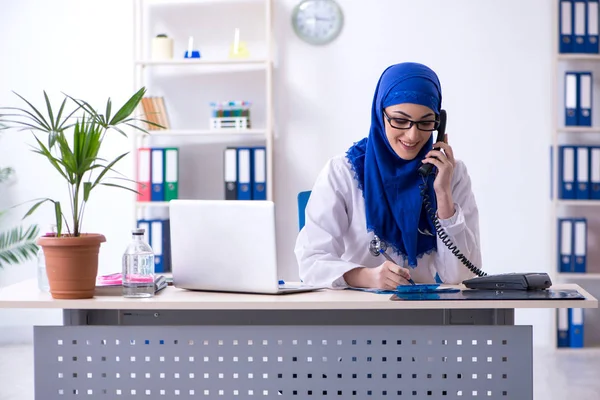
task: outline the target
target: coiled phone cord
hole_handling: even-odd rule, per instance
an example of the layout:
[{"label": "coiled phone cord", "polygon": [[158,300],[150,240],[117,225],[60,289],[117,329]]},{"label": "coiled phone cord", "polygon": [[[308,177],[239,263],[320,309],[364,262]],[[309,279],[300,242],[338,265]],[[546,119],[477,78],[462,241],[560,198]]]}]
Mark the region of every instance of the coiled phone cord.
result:
[{"label": "coiled phone cord", "polygon": [[444,244],[451,252],[455,256],[472,272],[481,277],[488,274],[481,270],[474,265],[462,254],[458,248],[452,241],[441,225],[432,204],[428,193],[427,178],[423,176],[423,183],[419,186],[421,195],[423,198],[423,204],[432,222],[439,237]]}]

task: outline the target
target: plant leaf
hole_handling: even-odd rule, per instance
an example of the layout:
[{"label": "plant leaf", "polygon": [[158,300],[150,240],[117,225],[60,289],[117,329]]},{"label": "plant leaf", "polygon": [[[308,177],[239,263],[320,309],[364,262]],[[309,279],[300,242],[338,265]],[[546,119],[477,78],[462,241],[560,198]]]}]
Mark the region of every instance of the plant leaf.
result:
[{"label": "plant leaf", "polygon": [[106,186],[119,188],[127,190],[137,194],[141,194],[138,191],[124,186],[115,184],[107,183],[100,183],[100,185]]},{"label": "plant leaf", "polygon": [[70,180],[60,167],[59,164],[59,160],[56,159],[44,145],[34,134],[34,137],[38,143],[38,146],[39,144],[41,150],[34,150],[36,153],[44,155],[66,180],[70,182]]},{"label": "plant leaf", "polygon": [[39,201],[30,208],[23,218],[24,219],[31,215],[39,206],[48,201],[52,202],[54,201],[48,198],[46,198]]},{"label": "plant leaf", "polygon": [[62,215],[61,206],[59,201],[55,201],[54,203],[55,207],[56,229],[57,227],[57,237],[61,237],[62,227]]},{"label": "plant leaf", "polygon": [[110,117],[112,105],[112,103],[110,97],[107,101],[106,112],[106,121],[110,121]]},{"label": "plant leaf", "polygon": [[39,230],[37,225],[32,225],[23,232],[23,228],[21,226],[13,228],[5,232],[0,232],[0,268],[9,265],[17,264],[29,259],[35,259],[39,247],[35,243],[36,237],[38,236]]},{"label": "plant leaf", "polygon": [[[40,125],[41,125],[47,130],[45,131],[50,131],[51,129],[44,117],[30,102],[16,92],[12,92],[14,93],[30,106],[30,107],[38,116],[40,120]],[[21,110],[28,113],[28,114],[32,114],[25,110]]]},{"label": "plant leaf", "polygon": [[102,179],[107,172],[112,169],[113,166],[124,157],[128,154],[130,154],[127,152],[125,153],[124,153],[119,156],[105,167],[104,168],[104,169],[99,175],[95,181],[92,187],[92,188],[96,186]]},{"label": "plant leaf", "polygon": [[110,126],[114,127],[120,123],[132,114],[140,102],[146,92],[146,88],[143,87],[135,93],[117,112],[109,123],[109,127]]},{"label": "plant leaf", "polygon": [[45,93],[45,89],[43,92],[47,108],[48,114],[50,121],[50,125],[52,131],[55,127],[54,118],[51,105],[48,97],[46,91]]},{"label": "plant leaf", "polygon": [[91,183],[92,182],[84,182],[84,202],[87,202],[89,198],[89,195],[93,187]]}]

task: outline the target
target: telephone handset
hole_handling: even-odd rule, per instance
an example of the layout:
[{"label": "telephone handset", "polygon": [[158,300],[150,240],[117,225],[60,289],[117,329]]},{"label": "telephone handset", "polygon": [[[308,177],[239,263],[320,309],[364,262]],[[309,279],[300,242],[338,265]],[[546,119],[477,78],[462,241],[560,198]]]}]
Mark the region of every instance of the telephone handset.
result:
[{"label": "telephone handset", "polygon": [[[443,108],[440,112],[440,118],[439,125],[437,129],[437,137],[436,142],[444,142],[445,138],[445,134],[447,118],[447,112]],[[434,165],[426,163],[420,167],[418,171],[421,176],[426,177],[433,172]]]},{"label": "telephone handset", "polygon": [[[480,277],[488,275],[474,265],[465,257],[451,240],[442,227],[437,217],[436,212],[433,208],[429,195],[427,185],[428,176],[433,173],[433,164],[424,163],[419,169],[418,172],[422,176],[423,182],[420,186],[420,191],[423,198],[423,204],[433,224],[440,239],[450,250],[467,268]],[[447,119],[447,113],[443,108],[440,112],[440,119],[437,131],[437,138],[436,142],[444,141]]]},{"label": "telephone handset", "polygon": [[[429,195],[427,185],[428,176],[433,172],[433,164],[423,164],[418,171],[424,181],[420,186],[420,191],[423,198],[423,204],[433,224],[440,239],[463,264],[478,277],[462,281],[467,288],[474,289],[492,289],[497,290],[500,288],[505,289],[528,290],[541,290],[549,288],[552,284],[551,280],[547,273],[513,273],[507,274],[489,275],[474,265],[465,257],[451,240],[442,227],[433,208]],[[447,118],[447,114],[445,110],[440,110],[440,123],[438,127],[437,142],[444,141]]]}]

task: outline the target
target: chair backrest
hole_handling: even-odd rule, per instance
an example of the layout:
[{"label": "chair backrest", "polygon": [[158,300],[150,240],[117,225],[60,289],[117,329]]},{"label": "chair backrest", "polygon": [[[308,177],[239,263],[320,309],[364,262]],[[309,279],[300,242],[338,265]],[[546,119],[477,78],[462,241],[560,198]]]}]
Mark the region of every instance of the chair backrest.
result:
[{"label": "chair backrest", "polygon": [[304,191],[299,193],[297,197],[298,207],[299,230],[300,230],[304,227],[305,223],[305,209],[311,193],[311,191]]}]

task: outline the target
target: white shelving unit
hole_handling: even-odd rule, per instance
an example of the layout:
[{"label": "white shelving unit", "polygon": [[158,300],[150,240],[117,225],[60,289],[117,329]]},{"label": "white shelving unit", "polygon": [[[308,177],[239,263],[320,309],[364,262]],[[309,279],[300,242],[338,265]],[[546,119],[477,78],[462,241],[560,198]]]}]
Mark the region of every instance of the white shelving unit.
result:
[{"label": "white shelving unit", "polygon": [[[179,172],[192,170],[198,176],[218,175],[222,185],[219,192],[212,183],[212,192],[202,193],[192,198],[224,199],[222,151],[228,146],[261,145],[266,147],[267,185],[267,200],[273,200],[273,64],[272,0],[134,0],[134,77],[135,91],[144,86],[148,89],[145,96],[163,96],[172,129],[150,131],[149,136],[138,132],[132,136],[132,153],[134,166],[137,170],[137,148],[149,146],[179,147]],[[251,102],[251,129],[237,130],[209,130],[210,101],[225,101],[246,100]],[[151,53],[151,39],[161,32],[174,40],[173,60],[153,60]],[[234,31],[241,26],[240,40],[248,38],[249,58],[228,58],[229,46],[233,42]],[[168,209],[168,202],[134,202],[136,220],[147,210]],[[201,58],[185,59],[183,54],[187,48],[189,35],[194,37],[194,50],[200,49]],[[186,183],[179,179],[180,197]],[[201,154],[193,157],[193,151]],[[189,151],[186,157],[181,153]],[[194,161],[188,166],[186,161]]]},{"label": "white shelving unit", "polygon": [[[598,100],[598,94],[596,82],[600,79],[600,54],[581,54],[577,53],[569,54],[559,53],[559,6],[560,0],[553,0],[552,27],[552,115],[551,121],[552,135],[552,176],[551,247],[551,276],[554,283],[576,283],[595,294],[594,290],[600,290],[600,267],[596,265],[598,254],[595,249],[595,243],[590,240],[590,232],[599,230],[600,222],[588,217],[599,213],[596,207],[600,207],[600,200],[571,200],[559,199],[559,178],[558,174],[559,146],[563,144],[583,145],[590,144],[600,144],[600,114],[594,110]],[[559,272],[558,265],[558,217],[584,217],[588,218],[587,273],[567,273]],[[592,97],[596,103],[592,103],[592,126],[565,126],[564,116],[565,110],[564,84],[566,71],[593,71],[593,78]],[[593,341],[586,338],[585,342],[593,342],[594,347],[600,343],[600,338],[598,334],[593,332],[595,327],[586,325],[584,329],[584,336],[593,335]],[[585,310],[585,319],[587,325],[589,315],[594,322],[599,319],[597,310]],[[550,328],[555,334],[557,327],[555,317]],[[590,349],[584,344],[585,350]],[[576,348],[572,351],[582,350]],[[595,255],[590,257],[591,252]]]}]

